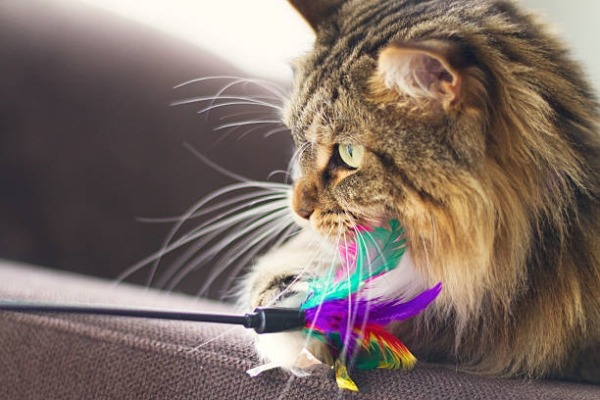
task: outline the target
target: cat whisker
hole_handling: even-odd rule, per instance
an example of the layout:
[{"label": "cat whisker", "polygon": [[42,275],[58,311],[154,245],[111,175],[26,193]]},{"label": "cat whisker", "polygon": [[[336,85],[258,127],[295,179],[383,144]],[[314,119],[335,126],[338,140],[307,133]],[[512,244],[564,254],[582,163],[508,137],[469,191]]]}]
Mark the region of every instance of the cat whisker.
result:
[{"label": "cat whisker", "polygon": [[[368,252],[364,256],[367,261],[364,265],[368,268],[368,274],[372,276],[374,264],[376,265],[380,257],[384,257],[383,250],[380,243],[375,240],[373,234],[368,231],[361,230],[359,235],[357,235],[355,240],[369,243],[361,247]],[[371,305],[370,301],[369,292],[366,291],[368,297],[360,299],[366,301],[366,309],[361,321],[360,321],[360,327],[359,334],[365,331],[369,316],[369,310]],[[346,217],[350,222],[352,229],[356,231],[358,227],[354,218],[345,210]],[[355,309],[354,314],[351,321],[353,326],[356,326],[356,313],[359,309]],[[344,245],[348,246],[347,241]],[[374,250],[374,255],[372,252]]]},{"label": "cat whisker", "polygon": [[236,197],[219,205],[213,206],[201,211],[197,211],[210,201],[223,195],[230,193],[235,190],[244,189],[255,186],[246,182],[232,185],[231,185],[213,193],[203,200],[195,204],[190,211],[178,219],[176,224],[167,235],[163,244],[163,248],[162,252],[157,253],[156,263],[153,268],[153,272],[157,269],[157,264],[162,256],[188,242],[177,244],[187,236],[184,236],[174,243],[175,246],[171,245],[173,239],[185,222],[189,221],[193,218],[237,204],[236,206],[230,208],[206,221],[188,234],[198,232],[217,221],[221,221],[226,226],[228,220],[225,218],[237,214],[240,210],[249,209],[243,215],[251,215],[263,209],[256,210],[256,205],[267,202],[267,204],[262,206],[271,209],[272,201],[283,201],[287,202],[288,194],[285,192],[261,195],[262,191]]},{"label": "cat whisker", "polygon": [[295,171],[293,171],[297,168],[298,162],[298,161],[302,155],[310,146],[311,145],[307,142],[303,144],[302,144],[300,148],[296,149],[288,164],[288,176],[292,178],[292,180],[295,176]]},{"label": "cat whisker", "polygon": [[239,260],[234,268],[226,268],[228,275],[223,286],[227,292],[222,297],[222,299],[233,299],[239,291],[239,285],[235,285],[235,280],[239,277],[241,270],[246,267],[248,262],[262,250],[266,247],[272,248],[276,248],[299,233],[300,230],[291,217],[289,221],[282,221],[280,227],[276,227],[271,235],[271,237],[264,241],[264,245],[261,246],[249,253],[243,258]]},{"label": "cat whisker", "polygon": [[220,131],[225,129],[229,129],[226,133],[226,135],[229,134],[242,127],[252,127],[244,131],[238,138],[238,140],[255,131],[270,126],[274,124],[279,126],[275,129],[271,129],[262,136],[267,137],[277,132],[287,131],[289,129],[282,127],[281,120],[275,119],[277,120],[253,120],[241,121],[223,124],[215,128],[214,131]]},{"label": "cat whisker", "polygon": [[286,382],[278,397],[277,396],[277,400],[280,400],[288,398],[287,394],[290,389],[293,382],[296,378],[293,374],[290,374],[290,375],[286,381]]},{"label": "cat whisker", "polygon": [[233,327],[228,328],[223,332],[209,339],[204,340],[204,341],[197,345],[189,349],[189,353],[197,352],[198,351],[203,347],[204,347],[232,333],[232,332],[240,329],[240,326],[231,326]]},{"label": "cat whisker", "polygon": [[[183,254],[179,255],[176,261],[171,263],[166,271],[161,274],[160,278],[156,281],[156,286],[165,289],[169,283],[181,268],[183,268],[186,263],[189,265],[191,264],[190,260],[201,250],[210,243],[225,232],[226,232],[226,229],[223,230],[215,230],[209,233],[205,233],[205,234],[196,238],[193,244]],[[232,229],[230,226],[228,229]]]},{"label": "cat whisker", "polygon": [[[246,267],[248,262],[259,253],[267,247],[271,247],[271,242],[283,232],[287,228],[294,228],[291,218],[287,221],[279,221],[275,220],[265,227],[254,232],[251,239],[244,240],[220,256],[220,260],[226,260],[226,264],[215,269],[207,279],[197,294],[201,296],[207,293],[213,282],[227,271],[229,271],[231,266],[234,266],[222,286],[222,290],[227,291],[231,288],[232,282],[242,269]],[[280,219],[285,215],[280,214]]]},{"label": "cat whisker", "polygon": [[281,124],[281,121],[277,119],[273,120],[267,120],[269,119],[265,120],[252,120],[242,121],[224,124],[217,127],[213,130],[217,131],[233,127],[238,127],[256,125]]},{"label": "cat whisker", "polygon": [[218,172],[237,181],[244,182],[252,182],[256,183],[261,181],[253,181],[241,175],[235,173],[215,163],[207,157],[205,156],[190,144],[184,141],[184,147],[190,151],[194,156],[204,163]]},{"label": "cat whisker", "polygon": [[264,135],[262,136],[266,138],[278,133],[283,132],[288,132],[289,134],[289,128],[285,127],[287,126],[282,125],[282,126],[277,128],[271,129],[263,134]]},{"label": "cat whisker", "polygon": [[[347,302],[347,314],[352,317],[347,319],[345,332],[341,332],[344,338],[342,342],[345,343],[349,343],[352,333],[352,326],[354,325],[354,321],[356,317],[356,313],[353,313],[352,291],[350,287],[348,287]],[[344,268],[346,275],[346,280],[349,281],[352,274],[351,268],[348,257],[348,254],[345,254],[346,262]],[[341,217],[337,217],[341,219],[338,224],[340,231],[337,236],[340,237],[343,235],[346,250],[348,247],[347,238],[344,231],[344,224],[342,224]],[[342,353],[341,357],[345,359],[347,348],[342,349]]]},{"label": "cat whisker", "polygon": [[245,78],[237,76],[231,76],[223,75],[221,76],[212,76],[196,78],[189,80],[174,86],[174,89],[179,89],[192,84],[218,80],[228,80],[233,81],[226,85],[226,89],[239,84],[253,84],[270,92],[282,100],[287,96],[286,92],[275,84],[271,82],[264,80],[252,78]]},{"label": "cat whisker", "polygon": [[[126,270],[118,279],[121,280],[149,264],[153,263],[148,280],[148,285],[151,285],[161,260],[163,256],[195,240],[201,240],[194,248],[199,249],[214,239],[219,235],[218,229],[228,229],[247,219],[251,219],[262,212],[267,213],[273,210],[277,201],[287,208],[289,185],[267,182],[251,181],[247,178],[234,173],[214,163],[186,142],[184,145],[199,159],[217,171],[240,182],[215,191],[198,202],[187,212],[177,220],[175,225],[168,234],[161,250]],[[198,227],[175,241],[173,239],[184,223],[193,218],[215,211],[225,209],[230,206],[231,208],[206,221]],[[245,190],[259,188],[263,194],[259,192],[242,195],[203,210],[197,211],[214,200],[237,190]],[[176,269],[171,268],[163,275],[159,283],[162,288],[169,281],[175,272],[181,266],[176,263]],[[186,252],[183,259],[189,258],[198,251]],[[238,214],[238,212],[244,209],[249,210]],[[256,207],[257,204],[266,204]]]},{"label": "cat whisker", "polygon": [[[194,259],[190,260],[186,260],[186,267],[178,272],[170,281],[166,288],[170,290],[174,289],[183,279],[193,271],[203,267],[209,261],[214,261],[213,270],[205,280],[205,282],[198,292],[198,296],[206,293],[212,283],[219,276],[239,259],[242,254],[247,254],[253,246],[246,241],[243,241],[230,249],[227,253],[222,251],[230,245],[232,240],[240,239],[241,235],[228,236],[228,237],[218,242],[212,247],[204,251]],[[250,226],[243,229],[244,233],[252,233],[253,237],[262,239],[272,233],[270,227],[267,227],[259,230],[260,226],[269,222],[261,221],[255,223]],[[259,248],[257,252],[263,249]]]},{"label": "cat whisker", "polygon": [[[219,229],[228,227],[243,219],[256,214],[256,209],[250,209],[249,211],[229,217],[224,220],[218,216],[190,232],[184,235],[175,241],[172,240],[175,234],[181,227],[186,220],[184,217],[170,232],[161,250],[152,254],[139,262],[130,267],[117,277],[116,282],[122,281],[134,273],[147,266],[153,263],[147,283],[148,287],[152,284],[155,275],[158,268],[158,264],[164,256],[181,247],[210,233],[215,233],[215,236],[219,234]],[[217,221],[221,222],[210,225],[210,224]],[[270,207],[264,207],[270,210]]]},{"label": "cat whisker", "polygon": [[268,176],[268,179],[270,179],[278,175],[283,175],[287,181],[289,177],[290,179],[290,175],[289,171],[283,170],[275,170],[271,172],[270,172]]},{"label": "cat whisker", "polygon": [[[259,207],[252,208],[247,211],[239,213],[227,213],[232,215],[224,219],[220,216],[216,216],[206,223],[186,234],[182,237],[168,246],[164,251],[169,252],[181,246],[204,237],[208,234],[213,233],[219,234],[225,230],[234,228],[240,223],[259,219],[273,214],[274,208],[274,204],[267,204]],[[279,208],[287,208],[287,201],[285,201]],[[233,240],[233,238],[226,238],[229,240]]]},{"label": "cat whisker", "polygon": [[[260,203],[289,197],[287,193],[275,194],[266,194],[262,191],[257,191],[225,200],[220,203],[210,207],[206,207],[188,216],[180,216],[168,217],[152,218],[146,217],[136,219],[140,222],[151,223],[169,223],[187,221],[227,208],[232,205],[243,202],[245,202],[236,209],[250,208]],[[274,171],[276,174],[282,171]]]},{"label": "cat whisker", "polygon": [[[272,116],[274,110],[277,117],[282,113],[282,105],[273,103],[280,100],[269,96],[247,95],[236,95],[217,93],[219,94],[208,96],[199,96],[175,101],[171,103],[171,106],[179,106],[192,104],[209,102],[209,105],[199,110],[197,114],[205,114],[208,118],[210,111],[221,108],[228,107],[245,106],[255,108],[261,108],[269,110],[268,116]],[[230,114],[223,118],[232,118],[236,114]],[[280,119],[276,118],[278,124]],[[258,113],[253,112],[254,116]],[[248,110],[243,113],[249,113]]]},{"label": "cat whisker", "polygon": [[[271,124],[278,125],[275,129],[271,129],[262,136],[268,137],[275,133],[282,132],[289,132],[289,128],[284,125],[280,117],[280,113],[274,115],[271,109],[266,112],[260,113],[255,110],[247,111],[232,113],[231,112],[224,116],[220,117],[221,121],[230,120],[242,116],[253,115],[251,116],[256,117],[262,114],[263,117],[269,119],[263,121],[265,126]],[[255,121],[259,121],[255,119],[250,121],[257,122]]]},{"label": "cat whisker", "polygon": [[[227,231],[239,226],[239,223],[243,223],[263,217],[259,214],[265,210],[265,214],[269,211],[285,207],[286,201],[279,207],[272,202],[258,209],[256,208],[251,208],[241,216],[237,211],[241,208],[247,208],[247,205],[242,205],[218,215],[214,217],[200,226],[195,228],[191,233],[196,233],[194,240],[198,240],[195,245],[186,251],[183,255],[179,257],[178,261],[172,264],[158,283],[159,287],[164,287],[167,281],[171,279],[172,275],[178,270],[196,253],[215,238]],[[215,229],[211,225],[219,221],[223,223]]]},{"label": "cat whisker", "polygon": [[[222,94],[220,95],[209,95],[192,97],[173,101],[169,104],[172,106],[178,106],[206,102],[211,102],[211,106],[214,105],[251,105],[264,106],[268,108],[273,108],[281,111],[281,106],[270,102],[267,100],[277,100],[274,98],[269,96],[249,95],[236,95],[228,94],[226,95]],[[228,103],[214,103],[219,100],[224,101],[228,101]]]},{"label": "cat whisker", "polygon": [[[237,106],[260,107],[277,111],[278,116],[282,111],[282,100],[271,96],[253,95],[223,94],[223,89],[214,95],[193,97],[185,99],[174,101],[170,104],[173,106],[177,106],[193,104],[197,103],[210,102],[208,106],[198,111],[198,114],[207,114],[207,118],[210,111],[219,108]],[[277,105],[275,102],[281,103]]]},{"label": "cat whisker", "polygon": [[249,99],[243,99],[241,98],[236,101],[231,101],[218,103],[214,103],[214,102],[210,105],[197,111],[197,114],[202,114],[206,113],[215,109],[226,107],[237,106],[258,106],[266,108],[275,110],[279,112],[281,111],[281,107],[267,102],[263,102],[253,101]]},{"label": "cat whisker", "polygon": [[[183,215],[175,218],[155,219],[150,221],[169,222],[177,222],[167,235],[160,251],[153,254],[130,267],[117,277],[117,283],[150,264],[154,263],[148,279],[148,286],[152,283],[160,259],[165,255],[196,239],[198,235],[206,237],[207,233],[201,231],[215,222],[220,221],[218,226],[213,225],[213,231],[233,224],[240,219],[254,215],[262,210],[267,212],[273,209],[272,201],[287,205],[289,185],[269,182],[251,181],[245,181],[222,188],[208,195],[196,203]],[[194,218],[227,208],[231,208],[206,221],[194,230],[174,241],[173,239],[184,223]],[[245,194],[229,199],[218,204],[199,211],[204,206],[217,199],[236,191],[249,189],[261,189],[258,191]],[[241,216],[231,217],[231,215],[245,209],[250,209]],[[257,210],[253,206],[264,203],[268,203]],[[234,174],[233,178],[242,179],[247,179]],[[230,175],[229,171],[225,170],[220,172]]]}]

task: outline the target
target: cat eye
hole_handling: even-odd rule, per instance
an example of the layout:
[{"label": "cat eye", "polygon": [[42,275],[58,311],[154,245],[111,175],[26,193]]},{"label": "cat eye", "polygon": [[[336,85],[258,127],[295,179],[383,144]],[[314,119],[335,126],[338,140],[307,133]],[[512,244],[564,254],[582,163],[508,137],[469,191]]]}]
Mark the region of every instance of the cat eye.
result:
[{"label": "cat eye", "polygon": [[357,169],[361,166],[365,150],[364,146],[356,145],[338,145],[338,153],[340,157],[344,164],[350,169]]}]

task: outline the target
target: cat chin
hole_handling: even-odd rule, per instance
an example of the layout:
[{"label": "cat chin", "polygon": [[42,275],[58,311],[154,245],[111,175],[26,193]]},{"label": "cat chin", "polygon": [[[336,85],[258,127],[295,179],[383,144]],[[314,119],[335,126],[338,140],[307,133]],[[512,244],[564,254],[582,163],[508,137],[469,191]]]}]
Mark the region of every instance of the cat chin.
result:
[{"label": "cat chin", "polygon": [[[381,277],[372,280],[366,290],[367,295],[371,298],[381,297],[386,298],[401,298],[410,299],[427,289],[428,277],[417,271],[410,252],[407,248],[398,266],[393,270],[386,273],[385,278]],[[317,230],[305,223],[308,226],[302,228],[321,238],[325,239],[329,239]],[[287,304],[286,306],[294,307],[298,304]],[[292,303],[298,300],[293,298]]]},{"label": "cat chin", "polygon": [[[319,236],[323,240],[328,241],[334,243],[338,236],[327,235],[324,231],[324,229],[320,229],[316,222],[314,218],[306,219],[299,216],[294,212],[292,210],[292,216],[294,221],[301,229],[312,232],[314,234]],[[337,233],[339,232],[339,229],[331,229],[328,231],[333,231]]]}]

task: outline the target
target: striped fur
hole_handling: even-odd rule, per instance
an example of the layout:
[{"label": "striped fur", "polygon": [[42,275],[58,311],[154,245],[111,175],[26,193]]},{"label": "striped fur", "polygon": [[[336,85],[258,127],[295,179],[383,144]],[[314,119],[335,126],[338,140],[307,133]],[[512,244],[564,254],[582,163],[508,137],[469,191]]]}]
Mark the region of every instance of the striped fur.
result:
[{"label": "striped fur", "polygon": [[[411,349],[430,359],[451,362],[476,373],[534,378],[555,377],[600,381],[600,147],[598,104],[579,66],[570,59],[566,48],[533,16],[520,10],[512,0],[323,0],[318,12],[305,5],[314,0],[293,0],[317,33],[314,50],[295,62],[296,78],[294,90],[284,117],[301,152],[294,199],[296,208],[310,209],[309,224],[324,235],[337,234],[352,225],[398,218],[406,228],[409,248],[416,270],[430,286],[441,281],[445,288],[435,308],[413,322],[395,328]],[[461,76],[460,96],[456,102],[445,104],[433,98],[415,96],[386,84],[380,61],[381,54],[392,48],[428,48]],[[339,144],[361,145],[367,148],[362,167],[352,171],[334,159]]]}]

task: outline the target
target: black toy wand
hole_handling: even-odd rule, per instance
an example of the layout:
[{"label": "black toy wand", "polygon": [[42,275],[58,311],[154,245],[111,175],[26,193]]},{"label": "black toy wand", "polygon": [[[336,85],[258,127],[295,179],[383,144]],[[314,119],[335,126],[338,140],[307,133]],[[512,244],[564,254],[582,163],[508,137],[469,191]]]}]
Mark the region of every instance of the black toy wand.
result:
[{"label": "black toy wand", "polygon": [[54,313],[100,315],[110,316],[174,320],[184,321],[221,323],[242,325],[247,328],[252,328],[258,333],[271,333],[303,328],[305,324],[305,314],[303,310],[294,308],[257,308],[254,312],[241,315],[235,315],[204,313],[200,313],[189,311],[180,311],[106,307],[102,307],[79,305],[63,305],[6,301],[0,301],[0,311],[35,313]]}]

